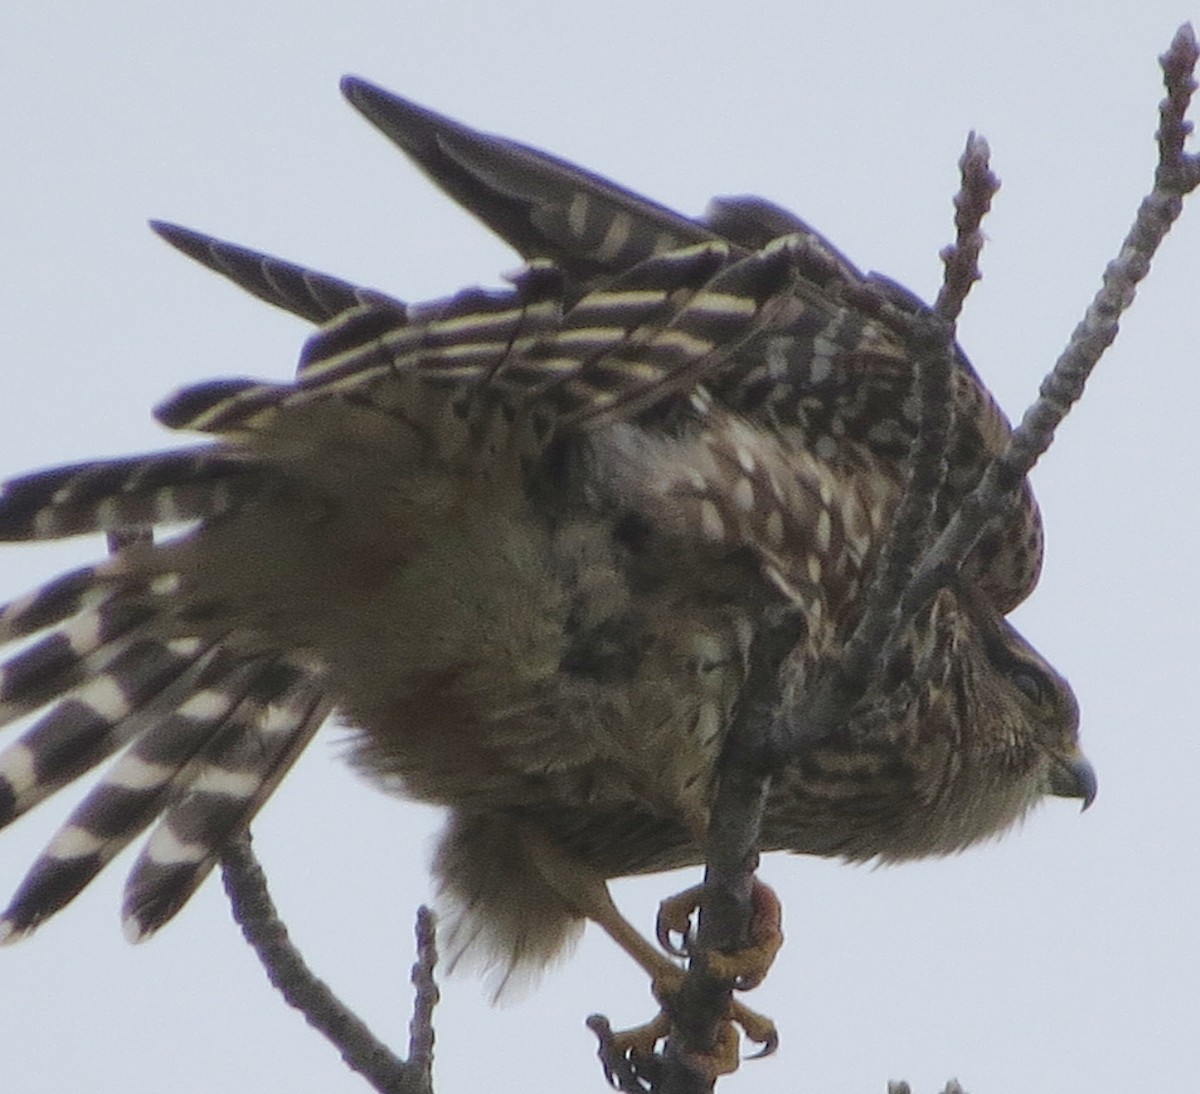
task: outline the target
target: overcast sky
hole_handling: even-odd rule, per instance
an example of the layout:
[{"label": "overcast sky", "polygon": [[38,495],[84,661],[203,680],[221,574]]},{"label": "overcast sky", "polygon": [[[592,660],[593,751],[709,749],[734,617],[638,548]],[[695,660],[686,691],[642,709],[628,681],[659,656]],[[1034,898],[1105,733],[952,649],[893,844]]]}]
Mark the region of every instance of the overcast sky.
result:
[{"label": "overcast sky", "polygon": [[[757,192],[799,212],[858,262],[934,296],[962,142],[972,127],[988,136],[1002,180],[984,270],[959,332],[970,357],[1011,414],[1021,413],[1091,295],[1149,182],[1160,85],[1156,59],[1191,8],[1171,0],[974,3],[805,2],[386,2],[379,0],[61,4],[6,0],[0,8],[0,327],[3,349],[0,478],[50,464],[167,446],[148,409],[176,386],[217,375],[288,376],[306,329],[174,254],[143,226],[149,216],[170,219],[416,300],[497,279],[516,259],[437,192],[339,98],[337,78],[354,72],[465,121],[559,153],[689,213],[714,194]],[[784,898],[788,941],[767,984],[746,1001],[776,1018],[784,1041],[775,1059],[747,1064],[722,1091],[882,1094],[887,1078],[907,1078],[924,1094],[956,1075],[973,1094],[1101,1094],[1194,1086],[1200,1063],[1200,974],[1196,704],[1200,432],[1200,208],[1192,207],[1168,242],[1114,349],[1035,477],[1050,540],[1043,580],[1017,624],[1072,681],[1082,702],[1084,744],[1100,775],[1101,795],[1088,815],[1053,801],[1002,842],[944,861],[877,871],[774,855],[762,871]],[[126,857],[36,937],[0,953],[0,1088],[29,1093],[366,1090],[275,995],[231,922],[216,880],[153,942],[130,948],[117,927]],[[382,797],[342,767],[334,729],[320,736],[255,824],[256,842],[293,935],[319,973],[400,1049],[406,1036],[412,909],[430,896],[425,861],[437,814]],[[493,1010],[472,978],[445,979],[438,1021],[438,1092],[603,1090],[584,1016],[601,1010],[619,1027],[651,1015],[644,976],[592,930],[578,952],[523,1001]],[[73,788],[0,836],[0,888],[10,891],[79,795]],[[94,543],[0,551],[0,601],[21,593],[100,548]],[[696,878],[693,872],[618,884],[616,896],[633,920],[649,930],[658,899]]]}]

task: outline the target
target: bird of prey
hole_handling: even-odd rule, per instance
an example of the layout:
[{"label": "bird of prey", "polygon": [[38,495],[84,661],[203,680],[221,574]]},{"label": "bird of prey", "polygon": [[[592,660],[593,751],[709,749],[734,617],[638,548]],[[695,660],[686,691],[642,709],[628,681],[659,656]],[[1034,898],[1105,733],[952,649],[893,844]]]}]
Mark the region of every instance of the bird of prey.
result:
[{"label": "bird of prey", "polygon": [[[779,678],[784,705],[794,705],[852,632],[903,490],[916,423],[913,358],[892,316],[919,313],[921,302],[886,279],[862,273],[802,220],[758,198],[724,199],[693,220],[542,152],[470,129],[358,80],[345,81],[346,96],[441,188],[511,244],[527,263],[508,288],[413,304],[168,224],[155,227],[169,242],[253,293],[316,324],[293,380],[223,379],[181,391],[157,409],[163,423],[210,439],[170,451],[41,471],[9,482],[0,495],[0,540],[19,541],[107,533],[115,551],[0,609],[0,643],[23,643],[0,668],[0,721],[38,717],[0,756],[0,823],[7,823],[111,756],[117,757],[49,844],[0,920],[3,936],[21,936],[66,904],[126,845],[154,825],[130,873],[124,911],[129,935],[142,938],[175,914],[331,713],[352,731],[354,764],[386,789],[448,809],[434,864],[453,946],[509,972],[543,965],[593,917],[658,976],[663,959],[622,921],[606,895],[607,879],[701,862],[718,758],[747,672],[750,643],[779,604],[800,613],[804,626]],[[916,618],[847,719],[773,774],[762,849],[881,861],[951,853],[1007,828],[1046,794],[1092,799],[1096,781],[1077,744],[1078,707],[1067,684],[1004,618],[1037,582],[1042,548],[1039,513],[1027,486],[1003,520]],[[1010,426],[961,352],[951,378],[953,426],[933,522],[941,527],[1008,439]]]}]

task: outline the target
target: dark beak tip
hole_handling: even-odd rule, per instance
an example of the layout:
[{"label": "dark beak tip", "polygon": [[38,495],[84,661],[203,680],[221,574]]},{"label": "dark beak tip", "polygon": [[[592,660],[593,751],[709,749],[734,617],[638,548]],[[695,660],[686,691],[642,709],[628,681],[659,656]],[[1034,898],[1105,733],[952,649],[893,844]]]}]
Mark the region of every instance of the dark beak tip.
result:
[{"label": "dark beak tip", "polygon": [[1095,770],[1087,759],[1081,756],[1071,764],[1069,769],[1075,783],[1076,791],[1076,796],[1082,799],[1081,812],[1085,811],[1093,804],[1098,792],[1098,782]]},{"label": "dark beak tip", "polygon": [[1094,802],[1098,792],[1098,780],[1095,770],[1087,760],[1081,758],[1076,767],[1076,772],[1082,800],[1081,812],[1087,810]]},{"label": "dark beak tip", "polygon": [[1051,776],[1051,792],[1056,796],[1081,799],[1081,811],[1086,811],[1093,803],[1098,793],[1098,782],[1096,773],[1090,762],[1080,754],[1067,759],[1059,759],[1056,763]]}]

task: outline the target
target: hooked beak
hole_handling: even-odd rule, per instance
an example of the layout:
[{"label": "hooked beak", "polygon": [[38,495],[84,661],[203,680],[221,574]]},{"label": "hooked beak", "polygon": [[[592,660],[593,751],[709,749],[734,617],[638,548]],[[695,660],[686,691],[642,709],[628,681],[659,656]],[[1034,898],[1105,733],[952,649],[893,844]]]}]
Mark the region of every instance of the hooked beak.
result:
[{"label": "hooked beak", "polygon": [[1081,752],[1075,751],[1067,756],[1053,756],[1050,774],[1050,793],[1055,796],[1082,799],[1082,810],[1086,810],[1095,799],[1098,787],[1097,777],[1094,768]]}]

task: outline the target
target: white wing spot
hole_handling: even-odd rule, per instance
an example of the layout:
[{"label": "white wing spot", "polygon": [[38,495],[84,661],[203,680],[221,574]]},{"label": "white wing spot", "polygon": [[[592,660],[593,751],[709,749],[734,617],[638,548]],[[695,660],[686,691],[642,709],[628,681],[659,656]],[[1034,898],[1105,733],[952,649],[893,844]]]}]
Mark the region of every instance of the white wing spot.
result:
[{"label": "white wing spot", "polygon": [[257,772],[231,771],[211,764],[203,766],[192,782],[190,788],[197,791],[241,799],[249,799],[263,783]]},{"label": "white wing spot", "polygon": [[124,522],[123,517],[124,507],[120,500],[113,498],[105,498],[96,505],[96,521],[100,528],[112,528],[119,527]]},{"label": "white wing spot", "polygon": [[585,349],[600,349],[622,340],[626,334],[624,327],[580,327],[565,330],[555,335],[555,346],[570,349],[577,349],[581,347]]},{"label": "white wing spot", "polygon": [[87,830],[76,825],[66,825],[58,831],[46,849],[45,855],[62,861],[83,858],[94,854],[103,847],[105,842],[102,838]]},{"label": "white wing spot", "polygon": [[641,309],[656,306],[665,299],[666,294],[659,290],[621,290],[594,294],[583,301],[575,310],[580,313],[589,306],[618,308]]},{"label": "white wing spot", "polygon": [[182,584],[181,576],[177,573],[173,572],[159,575],[152,580],[150,587],[152,593],[159,596],[165,596],[172,595],[178,592]]},{"label": "white wing spot", "polygon": [[746,477],[740,477],[734,486],[733,497],[736,506],[744,512],[750,512],[754,509],[755,499],[753,484],[750,479]]},{"label": "white wing spot", "polygon": [[745,296],[715,291],[702,290],[695,295],[688,306],[688,310],[704,312],[716,315],[726,315],[734,317],[748,317],[753,316],[757,308],[755,300]]},{"label": "white wing spot", "polygon": [[214,721],[224,716],[231,707],[231,699],[220,691],[204,690],[196,693],[178,708],[178,713],[182,716],[194,721],[201,722]]},{"label": "white wing spot", "polygon": [[186,515],[179,503],[178,491],[169,488],[163,490],[156,499],[155,506],[155,516],[157,521],[161,523],[177,523],[186,519]]},{"label": "white wing spot", "polygon": [[690,636],[688,643],[688,649],[698,662],[701,671],[706,671],[709,667],[721,663],[727,656],[727,651],[723,642],[714,635],[700,631]]},{"label": "white wing spot", "polygon": [[435,321],[429,324],[429,331],[438,336],[448,335],[462,337],[492,332],[496,327],[500,327],[519,321],[523,309],[513,308],[494,312],[487,312],[482,315],[470,314]]},{"label": "white wing spot", "polygon": [[258,730],[264,735],[273,735],[290,732],[297,725],[297,714],[290,706],[273,703],[267,706],[264,716],[259,721]]},{"label": "white wing spot", "polygon": [[583,192],[577,192],[573,197],[568,209],[568,224],[572,232],[578,237],[582,236],[586,228],[589,202],[587,194]]},{"label": "white wing spot", "polygon": [[38,782],[35,765],[35,755],[33,750],[23,743],[17,742],[10,746],[0,757],[0,777],[7,782],[15,797],[19,798],[36,786]]},{"label": "white wing spot", "polygon": [[169,640],[166,645],[168,650],[174,655],[181,658],[192,658],[202,649],[202,642],[197,638],[187,637]]},{"label": "white wing spot", "polygon": [[715,504],[710,500],[705,499],[701,504],[701,526],[705,538],[712,542],[718,542],[724,539],[725,531],[724,522]]},{"label": "white wing spot", "polygon": [[89,706],[99,716],[110,724],[115,724],[129,714],[132,708],[128,699],[113,676],[107,674],[98,676],[83,686],[77,694],[78,699]]},{"label": "white wing spot", "polygon": [[661,331],[652,339],[652,344],[657,347],[678,349],[683,355],[695,358],[700,358],[707,354],[713,347],[714,343],[710,340],[691,334],[679,329],[670,328]]},{"label": "white wing spot", "polygon": [[630,237],[633,224],[633,220],[630,214],[626,212],[621,212],[614,216],[607,229],[603,240],[593,253],[600,262],[607,262],[618,256]]},{"label": "white wing spot", "polygon": [[822,508],[818,515],[816,526],[816,541],[818,549],[824,554],[828,553],[831,544],[832,534],[832,523],[829,509]]},{"label": "white wing spot", "polygon": [[170,765],[148,762],[130,752],[125,756],[107,773],[102,781],[101,786],[113,786],[132,791],[142,791],[159,787],[165,783],[174,775],[176,768]]},{"label": "white wing spot", "polygon": [[203,844],[182,841],[167,825],[160,825],[146,845],[145,852],[146,859],[155,865],[170,866],[201,862],[210,855],[211,849]]},{"label": "white wing spot", "polygon": [[100,644],[101,626],[101,620],[98,612],[93,611],[77,617],[62,632],[66,638],[71,650],[77,654],[84,654],[92,651]]}]

